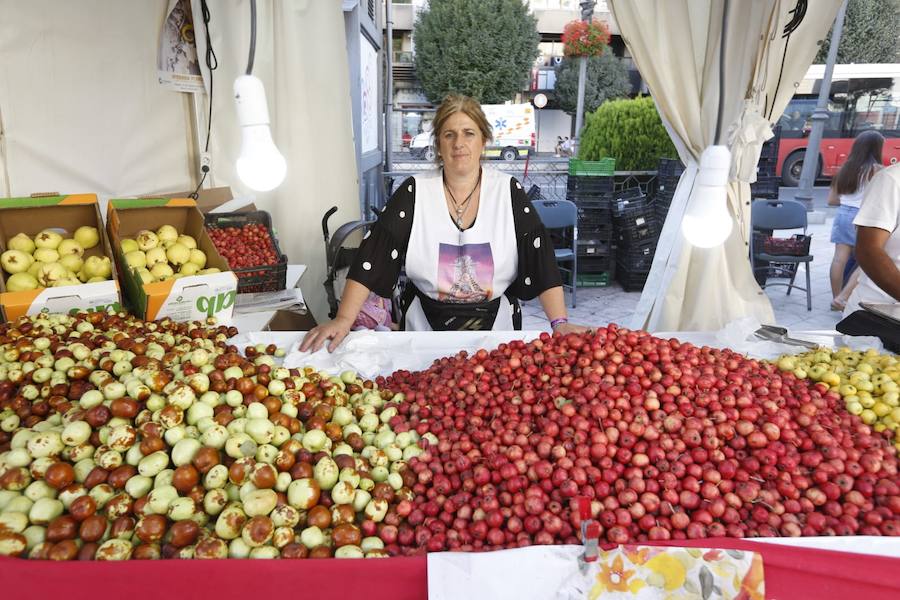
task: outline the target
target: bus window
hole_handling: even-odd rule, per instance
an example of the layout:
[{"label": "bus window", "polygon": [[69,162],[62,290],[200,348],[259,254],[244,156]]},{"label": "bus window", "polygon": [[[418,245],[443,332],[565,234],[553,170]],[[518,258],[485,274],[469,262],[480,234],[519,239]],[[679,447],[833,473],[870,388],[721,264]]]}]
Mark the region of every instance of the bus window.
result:
[{"label": "bus window", "polygon": [[[816,107],[817,99],[813,97],[795,97],[790,102],[779,122],[782,128],[782,138],[799,138],[808,136],[812,123],[810,118]],[[823,137],[842,137],[842,99],[832,98],[827,104],[828,116],[823,133]]]},{"label": "bus window", "polygon": [[893,96],[890,89],[882,89],[861,94],[856,100],[853,109],[852,136],[854,137],[864,131],[871,129],[877,130],[886,137],[900,137],[900,123],[898,123],[898,114],[900,114],[900,97]]}]

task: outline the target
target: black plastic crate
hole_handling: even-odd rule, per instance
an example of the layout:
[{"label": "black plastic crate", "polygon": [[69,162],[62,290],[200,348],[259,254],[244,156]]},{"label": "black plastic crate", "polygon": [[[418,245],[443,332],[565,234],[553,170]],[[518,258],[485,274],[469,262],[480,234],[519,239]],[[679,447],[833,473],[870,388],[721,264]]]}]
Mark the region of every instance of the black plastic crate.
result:
[{"label": "black plastic crate", "polygon": [[777,160],[774,158],[761,158],[757,166],[757,178],[764,177],[774,177],[776,172],[777,164]]},{"label": "black plastic crate", "polygon": [[615,275],[616,279],[620,284],[625,292],[633,292],[642,291],[647,279],[649,275],[649,270],[643,271],[628,271],[623,264],[617,261]]},{"label": "black plastic crate", "polygon": [[656,240],[653,241],[626,247],[618,246],[616,250],[616,262],[620,264],[625,270],[632,271],[641,271],[650,269],[657,246]]},{"label": "black plastic crate", "polygon": [[637,188],[631,188],[617,193],[611,196],[611,204],[614,220],[621,217],[627,219],[636,214],[650,212],[650,199]]},{"label": "black plastic crate", "polygon": [[751,197],[755,198],[774,199],[778,199],[779,193],[780,179],[775,176],[764,176],[762,177],[758,177],[757,182],[751,184]]},{"label": "black plastic crate", "polygon": [[686,169],[679,159],[660,158],[658,164],[658,177],[680,177],[681,173]]},{"label": "black plastic crate", "polygon": [[575,176],[569,175],[567,178],[567,191],[591,194],[600,194],[614,191],[614,178],[606,176],[589,177],[585,176]]},{"label": "black plastic crate", "polygon": [[592,274],[606,272],[611,273],[615,270],[616,260],[614,255],[608,255],[606,256],[578,257],[578,261],[577,270],[579,274]]},{"label": "black plastic crate", "polygon": [[597,203],[581,203],[577,205],[578,211],[578,223],[580,229],[587,229],[601,228],[605,226],[611,227],[613,223],[613,216],[611,208],[608,203],[599,202]]},{"label": "black plastic crate", "polygon": [[280,257],[277,265],[271,265],[232,269],[238,280],[237,293],[249,293],[279,291],[285,289],[286,285],[287,265],[287,257],[281,251],[272,226],[271,217],[267,211],[250,211],[231,213],[207,213],[204,217],[205,227],[209,229],[240,228],[250,224],[263,224],[268,231],[276,256]]},{"label": "black plastic crate", "polygon": [[612,240],[601,238],[583,238],[579,236],[577,248],[579,257],[586,256],[608,256],[612,254],[613,250]]}]

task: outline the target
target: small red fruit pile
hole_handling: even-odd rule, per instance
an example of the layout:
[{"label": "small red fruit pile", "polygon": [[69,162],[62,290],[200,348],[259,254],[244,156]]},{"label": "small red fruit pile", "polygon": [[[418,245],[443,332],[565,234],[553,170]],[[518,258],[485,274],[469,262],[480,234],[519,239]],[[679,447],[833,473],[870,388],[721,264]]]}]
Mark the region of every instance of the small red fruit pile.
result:
[{"label": "small red fruit pile", "polygon": [[[276,251],[275,245],[266,226],[260,222],[237,227],[210,228],[208,232],[219,253],[227,262],[231,269],[243,269],[255,267],[276,265],[281,261]],[[238,273],[238,277],[261,274],[261,272]]]},{"label": "small red fruit pile", "polygon": [[895,452],[885,438],[844,410],[840,397],[823,384],[812,385],[774,367],[728,350],[694,346],[608,325],[591,334],[551,337],[545,334],[535,341],[503,343],[498,349],[440,359],[423,372],[398,371],[378,384],[407,396],[390,426],[434,433],[439,442],[408,463],[415,476],[413,506],[388,551],[486,550],[539,544],[578,543],[579,522],[572,506],[577,495],[591,498],[593,516],[602,526],[601,537],[613,543],[727,536],[899,535],[900,531],[900,483]]}]

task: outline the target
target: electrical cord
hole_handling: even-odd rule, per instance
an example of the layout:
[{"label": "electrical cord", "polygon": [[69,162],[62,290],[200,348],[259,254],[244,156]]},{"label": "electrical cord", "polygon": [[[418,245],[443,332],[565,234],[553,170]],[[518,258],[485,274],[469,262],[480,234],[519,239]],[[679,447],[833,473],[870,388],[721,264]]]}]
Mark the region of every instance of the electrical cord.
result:
[{"label": "electrical cord", "polygon": [[256,23],[257,19],[256,6],[256,0],[250,0],[251,14],[251,34],[249,51],[248,62],[246,71],[246,75],[251,75],[254,64],[256,40]]},{"label": "electrical cord", "polygon": [[[214,51],[209,30],[209,24],[211,20],[211,16],[207,2],[207,0],[201,0],[202,19],[203,19],[206,44],[205,61],[209,74],[209,107],[207,125],[207,134],[204,149],[204,153],[208,153],[210,144],[213,101],[213,73],[218,67],[217,57]],[[193,199],[196,199],[210,169],[208,165],[201,166],[202,176],[195,191],[189,196]]]},{"label": "electrical cord", "polygon": [[714,144],[719,145],[721,142],[720,138],[723,116],[724,104],[723,100],[725,87],[724,83],[725,77],[725,56],[727,37],[727,26],[730,0],[725,0],[722,15],[722,26],[720,37],[719,76],[719,100],[715,133],[714,140]]}]

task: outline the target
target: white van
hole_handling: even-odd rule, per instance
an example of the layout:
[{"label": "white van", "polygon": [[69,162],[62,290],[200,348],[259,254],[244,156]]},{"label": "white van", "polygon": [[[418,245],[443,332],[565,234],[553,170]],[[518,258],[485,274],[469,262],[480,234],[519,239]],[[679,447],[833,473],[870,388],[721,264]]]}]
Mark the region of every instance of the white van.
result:
[{"label": "white van", "polygon": [[[492,130],[494,140],[486,147],[485,156],[508,161],[528,157],[535,147],[535,117],[533,105],[525,104],[481,105]],[[435,154],[429,122],[426,126],[427,131],[418,134],[410,142],[410,152],[413,158],[423,158],[428,161],[434,161]]]}]

